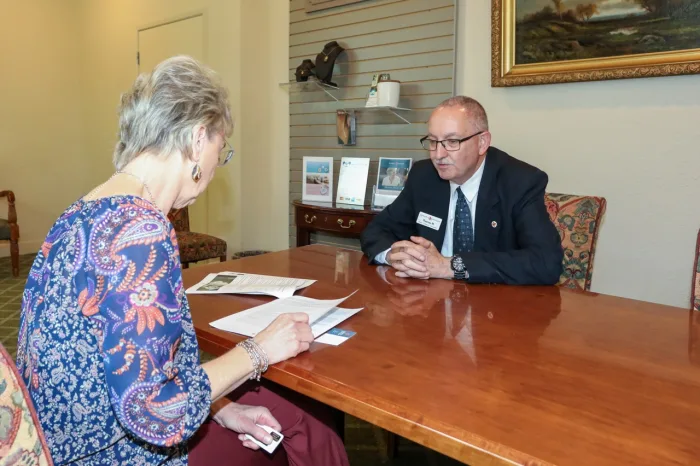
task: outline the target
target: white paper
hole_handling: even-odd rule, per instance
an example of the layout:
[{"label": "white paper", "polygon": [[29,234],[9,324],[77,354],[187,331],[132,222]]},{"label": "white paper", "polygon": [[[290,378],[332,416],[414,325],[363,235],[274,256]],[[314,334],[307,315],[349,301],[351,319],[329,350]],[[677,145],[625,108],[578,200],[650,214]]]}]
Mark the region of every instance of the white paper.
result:
[{"label": "white paper", "polygon": [[317,343],[321,343],[330,345],[334,346],[338,346],[348,340],[348,338],[343,337],[326,333],[313,340]]},{"label": "white paper", "polygon": [[317,338],[362,310],[364,308],[352,309],[348,309],[335,307],[311,325],[312,332],[315,338]]},{"label": "white paper", "polygon": [[341,161],[341,166],[336,199],[336,203],[350,204],[355,205],[364,205],[368,175],[370,158],[343,157]]},{"label": "white paper", "polygon": [[311,298],[296,296],[273,301],[265,304],[242,311],[210,323],[212,327],[246,336],[253,337],[269,325],[279,316],[286,313],[293,313],[302,312],[308,314],[313,336],[317,337],[334,327],[362,309],[356,309],[350,310],[337,308],[337,306],[351,296],[333,300],[319,300]]},{"label": "white paper", "polygon": [[280,298],[285,298],[293,296],[296,291],[307,287],[314,283],[316,280],[299,279],[293,278],[241,273],[235,272],[221,272],[207,275],[203,280],[186,290],[188,294],[256,294],[268,295]]},{"label": "white paper", "polygon": [[333,157],[303,157],[302,192],[302,201],[308,201],[333,202]]}]

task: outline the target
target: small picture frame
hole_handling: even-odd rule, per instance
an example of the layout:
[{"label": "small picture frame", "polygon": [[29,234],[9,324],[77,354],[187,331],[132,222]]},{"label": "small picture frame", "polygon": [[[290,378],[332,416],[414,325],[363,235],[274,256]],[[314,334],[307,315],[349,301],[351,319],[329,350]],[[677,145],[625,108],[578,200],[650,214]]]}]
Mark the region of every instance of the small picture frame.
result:
[{"label": "small picture frame", "polygon": [[403,189],[409,172],[412,165],[412,158],[389,158],[381,157],[379,161],[376,184],[378,194],[385,194],[398,196]]},{"label": "small picture frame", "polygon": [[332,203],[333,199],[333,157],[303,157],[302,190],[302,200],[306,201],[327,202]]}]

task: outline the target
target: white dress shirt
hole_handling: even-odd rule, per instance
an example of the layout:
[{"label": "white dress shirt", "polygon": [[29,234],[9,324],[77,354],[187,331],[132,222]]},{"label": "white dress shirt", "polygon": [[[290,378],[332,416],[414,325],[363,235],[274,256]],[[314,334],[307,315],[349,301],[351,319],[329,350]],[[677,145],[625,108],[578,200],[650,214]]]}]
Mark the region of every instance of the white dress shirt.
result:
[{"label": "white dress shirt", "polygon": [[[471,212],[472,230],[475,236],[475,226],[476,208],[478,193],[483,174],[485,163],[485,159],[476,172],[465,183],[459,185],[450,181],[450,200],[448,212],[448,216],[443,244],[441,250],[441,254],[445,257],[451,257],[453,254],[453,231],[454,227],[457,198],[457,187],[461,189],[468,203]],[[386,256],[390,250],[390,248],[376,255],[375,261],[382,264],[387,264],[386,260]]]}]

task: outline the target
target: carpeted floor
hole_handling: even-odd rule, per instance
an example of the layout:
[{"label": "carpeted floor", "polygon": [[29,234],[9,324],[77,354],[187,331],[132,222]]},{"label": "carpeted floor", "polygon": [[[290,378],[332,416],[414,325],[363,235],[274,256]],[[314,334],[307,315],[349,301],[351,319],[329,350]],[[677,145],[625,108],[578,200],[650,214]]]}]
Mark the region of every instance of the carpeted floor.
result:
[{"label": "carpeted floor", "polygon": [[[407,440],[400,439],[397,457],[388,459],[386,452],[385,434],[382,430],[365,422],[346,415],[345,442],[352,466],[450,466],[462,464]],[[34,258],[34,255],[22,255],[20,261],[20,277],[16,278],[12,277],[9,258],[0,258],[0,342],[14,358],[16,352],[17,338],[22,293],[28,271]]]}]

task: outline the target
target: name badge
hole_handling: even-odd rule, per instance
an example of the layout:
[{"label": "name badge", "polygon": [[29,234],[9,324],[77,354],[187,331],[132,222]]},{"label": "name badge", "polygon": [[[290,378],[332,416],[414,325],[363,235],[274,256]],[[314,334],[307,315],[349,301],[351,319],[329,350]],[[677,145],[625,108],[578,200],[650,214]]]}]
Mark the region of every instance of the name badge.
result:
[{"label": "name badge", "polygon": [[420,212],[416,221],[420,225],[422,225],[435,230],[439,230],[443,219],[424,213],[425,212]]}]

